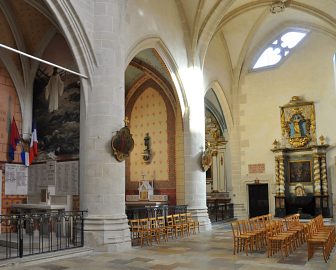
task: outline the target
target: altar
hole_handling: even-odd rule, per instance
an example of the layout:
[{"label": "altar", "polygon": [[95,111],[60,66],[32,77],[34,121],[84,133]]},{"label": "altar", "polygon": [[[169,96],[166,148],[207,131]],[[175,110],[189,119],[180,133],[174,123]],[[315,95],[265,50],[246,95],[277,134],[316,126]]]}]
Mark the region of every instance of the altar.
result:
[{"label": "altar", "polygon": [[126,195],[126,201],[125,203],[127,208],[144,207],[152,207],[166,205],[168,201],[168,195],[154,194],[154,186],[153,181],[145,180],[143,180],[139,182],[138,193],[137,195]]},{"label": "altar", "polygon": [[272,151],[275,156],[275,216],[280,217],[299,212],[302,218],[311,218],[322,213],[324,217],[330,217],[329,189],[327,171],[327,161],[326,156],[329,146],[325,142],[325,138],[321,135],[318,143],[316,133],[315,112],[314,103],[302,100],[300,97],[294,96],[288,104],[280,107],[280,118],[282,133],[282,139],[274,141]]}]

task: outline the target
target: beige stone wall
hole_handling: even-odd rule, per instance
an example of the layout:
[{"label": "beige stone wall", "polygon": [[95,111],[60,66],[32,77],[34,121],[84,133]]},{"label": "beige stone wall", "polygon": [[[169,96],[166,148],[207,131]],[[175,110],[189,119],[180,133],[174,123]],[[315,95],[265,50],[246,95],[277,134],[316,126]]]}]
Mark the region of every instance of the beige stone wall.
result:
[{"label": "beige stone wall", "polygon": [[[336,128],[332,123],[334,122],[336,94],[334,82],[334,69],[332,60],[335,49],[336,42],[325,35],[314,32],[309,34],[306,38],[281,66],[273,69],[250,73],[246,75],[245,80],[241,88],[240,99],[240,117],[241,169],[242,179],[234,184],[241,187],[237,196],[247,203],[246,183],[253,180],[257,177],[264,182],[269,183],[270,201],[274,210],[274,189],[274,154],[270,151],[274,139],[280,139],[281,135],[280,124],[280,112],[279,107],[289,102],[290,98],[295,95],[301,96],[306,100],[315,102],[316,118],[316,132],[318,137],[322,134],[326,136],[329,144],[335,144]],[[248,174],[248,164],[265,164],[265,173],[259,174]],[[328,156],[329,166],[335,166],[330,157],[335,155],[332,150]]]}]

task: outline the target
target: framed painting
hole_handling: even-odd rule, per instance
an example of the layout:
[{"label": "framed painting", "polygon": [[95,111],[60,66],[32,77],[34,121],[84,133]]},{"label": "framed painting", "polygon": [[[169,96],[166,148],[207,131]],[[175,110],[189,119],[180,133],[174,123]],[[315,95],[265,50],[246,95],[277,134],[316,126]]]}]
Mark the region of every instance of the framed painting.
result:
[{"label": "framed painting", "polygon": [[312,170],[311,161],[309,160],[302,160],[298,161],[290,161],[289,164],[289,182],[291,183],[310,182],[312,181]]}]

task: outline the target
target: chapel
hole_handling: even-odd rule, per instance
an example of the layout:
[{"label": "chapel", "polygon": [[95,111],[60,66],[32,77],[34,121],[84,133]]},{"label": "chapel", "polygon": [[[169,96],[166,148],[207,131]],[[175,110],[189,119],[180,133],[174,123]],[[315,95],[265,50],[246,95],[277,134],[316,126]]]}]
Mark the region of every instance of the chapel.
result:
[{"label": "chapel", "polygon": [[[71,240],[99,251],[113,251],[132,248],[129,224],[130,214],[135,209],[145,208],[179,209],[184,206],[200,226],[200,232],[212,230],[214,211],[220,206],[228,207],[232,219],[245,219],[270,213],[278,219],[298,212],[304,220],[320,215],[332,221],[336,215],[336,129],[334,125],[336,94],[336,4],[335,0],[114,0],[1,0],[0,5],[0,130],[1,215],[43,213],[64,213],[67,223],[57,223],[55,237],[66,234],[68,226],[83,226],[78,239],[75,230],[71,229]],[[25,234],[38,230],[33,221],[24,221]],[[81,214],[67,218],[71,210]],[[50,227],[41,225],[43,236]],[[2,222],[1,233],[9,225]]]}]

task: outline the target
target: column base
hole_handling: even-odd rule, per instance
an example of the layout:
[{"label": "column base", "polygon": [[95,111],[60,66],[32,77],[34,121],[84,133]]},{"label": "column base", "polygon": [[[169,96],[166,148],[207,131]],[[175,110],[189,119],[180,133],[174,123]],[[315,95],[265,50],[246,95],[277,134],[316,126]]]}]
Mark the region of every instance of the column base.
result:
[{"label": "column base", "polygon": [[128,220],[126,216],[117,217],[111,216],[106,216],[90,215],[85,219],[84,228],[84,234],[85,246],[90,247],[98,251],[110,252],[111,251],[119,251],[126,250],[131,248],[131,241]]},{"label": "column base", "polygon": [[207,231],[211,230],[212,226],[211,222],[208,215],[208,211],[207,208],[203,209],[197,209],[189,208],[188,206],[188,211],[191,213],[193,218],[199,222],[200,226],[200,231]]}]

